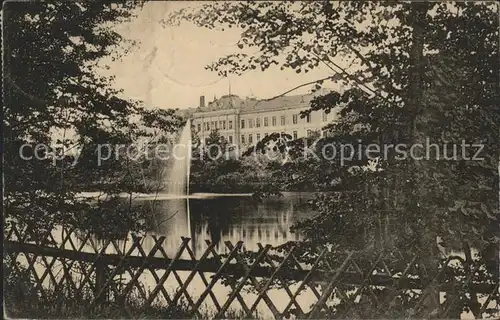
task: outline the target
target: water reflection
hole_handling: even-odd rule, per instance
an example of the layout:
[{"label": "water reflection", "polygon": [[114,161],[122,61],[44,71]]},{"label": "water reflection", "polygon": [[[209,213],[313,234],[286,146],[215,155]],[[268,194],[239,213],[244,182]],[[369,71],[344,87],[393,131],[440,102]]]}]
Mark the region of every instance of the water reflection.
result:
[{"label": "water reflection", "polygon": [[312,197],[310,194],[287,193],[281,198],[266,199],[261,203],[256,202],[250,197],[229,197],[225,196],[194,199],[141,200],[145,206],[150,207],[152,212],[151,232],[160,235],[166,235],[165,246],[172,255],[180,245],[181,237],[191,237],[191,248],[197,253],[203,252],[207,247],[205,240],[217,243],[216,250],[221,253],[228,252],[223,241],[231,241],[233,244],[240,240],[244,242],[244,247],[249,250],[258,250],[258,243],[277,245],[292,240],[300,240],[300,235],[290,232],[290,226],[297,221],[310,215],[311,211],[307,206],[306,201]]}]

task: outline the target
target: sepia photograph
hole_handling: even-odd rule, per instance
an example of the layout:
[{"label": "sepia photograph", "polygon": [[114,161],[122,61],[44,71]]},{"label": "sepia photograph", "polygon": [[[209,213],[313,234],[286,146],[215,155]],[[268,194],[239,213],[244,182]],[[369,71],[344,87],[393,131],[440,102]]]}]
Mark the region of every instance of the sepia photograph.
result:
[{"label": "sepia photograph", "polygon": [[496,1],[114,1],[107,0],[39,1],[6,0],[2,4],[3,126],[3,316],[9,319],[500,319],[500,9]]}]

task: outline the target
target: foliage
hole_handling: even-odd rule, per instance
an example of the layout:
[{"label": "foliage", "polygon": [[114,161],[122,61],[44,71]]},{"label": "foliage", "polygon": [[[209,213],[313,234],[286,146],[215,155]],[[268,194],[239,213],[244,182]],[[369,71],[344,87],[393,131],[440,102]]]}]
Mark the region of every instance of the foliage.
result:
[{"label": "foliage", "polygon": [[[114,31],[113,25],[134,18],[134,10],[141,6],[142,2],[119,4],[109,1],[77,2],[48,2],[9,2],[4,7],[5,34],[4,105],[4,200],[7,229],[11,220],[41,233],[51,229],[56,224],[73,224],[83,220],[81,216],[96,209],[96,203],[77,197],[79,191],[100,191],[110,194],[148,190],[139,181],[144,181],[146,176],[157,177],[157,167],[149,168],[151,162],[131,161],[125,157],[116,157],[115,148],[108,161],[98,162],[98,144],[129,146],[154,135],[163,135],[175,132],[182,121],[173,110],[147,110],[136,101],[125,100],[119,97],[121,91],[111,88],[113,78],[101,77],[97,71],[98,62],[102,57],[120,58],[119,52],[127,53],[128,49],[135,44]],[[38,144],[45,144],[48,148],[32,149]],[[31,158],[37,151],[40,159]],[[21,158],[21,150],[27,158]]]},{"label": "foliage", "polygon": [[[224,75],[274,67],[293,69],[299,74],[324,66],[332,71],[330,77],[319,79],[312,90],[318,90],[326,80],[343,82],[348,89],[343,92],[332,92],[316,98],[302,116],[319,110],[339,112],[338,120],[324,128],[330,131],[330,136],[317,142],[315,148],[331,143],[336,146],[353,145],[353,161],[320,158],[298,159],[275,168],[286,173],[292,183],[313,184],[318,191],[318,198],[312,204],[319,214],[294,226],[306,235],[308,240],[303,246],[310,248],[322,245],[334,245],[342,250],[381,247],[421,252],[421,263],[429,268],[430,276],[437,273],[439,252],[443,248],[462,251],[470,259],[472,248],[493,248],[481,258],[498,262],[498,229],[498,137],[500,113],[495,102],[500,98],[498,88],[498,6],[486,3],[297,2],[263,2],[211,3],[198,10],[181,10],[167,19],[165,23],[174,24],[187,20],[201,27],[213,28],[236,27],[242,30],[238,45],[240,52],[222,57],[206,68]],[[462,142],[483,145],[481,161],[471,159],[477,148],[470,148],[449,161],[431,151],[429,159],[417,158],[426,155],[421,147],[414,157],[399,158],[394,146],[401,143],[409,147],[418,144],[425,145],[427,139],[444,151],[444,146],[462,148]],[[370,143],[381,148],[392,145],[391,149],[371,159],[365,154]],[[474,306],[476,297],[472,294],[464,303],[477,315],[479,310]],[[489,268],[489,276],[492,281],[498,277],[498,268]],[[300,154],[304,151],[304,145],[296,144],[292,147]],[[341,59],[353,67],[346,69],[338,63]]]},{"label": "foliage", "polygon": [[242,192],[254,194],[255,199],[260,200],[264,195],[271,194],[278,194],[276,185],[271,186],[273,179],[270,172],[267,168],[266,158],[262,157],[252,157],[248,154],[239,155],[237,150],[224,139],[217,130],[213,130],[209,135],[204,144],[194,143],[193,146],[190,184],[192,184],[191,190],[197,191],[227,193]]}]

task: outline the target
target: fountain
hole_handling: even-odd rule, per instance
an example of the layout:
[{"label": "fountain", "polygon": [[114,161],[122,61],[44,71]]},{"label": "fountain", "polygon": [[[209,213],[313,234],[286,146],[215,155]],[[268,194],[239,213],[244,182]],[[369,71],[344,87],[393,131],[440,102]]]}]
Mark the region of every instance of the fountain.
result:
[{"label": "fountain", "polygon": [[189,119],[182,131],[177,143],[173,146],[171,157],[172,162],[168,171],[167,172],[165,181],[166,193],[170,195],[181,196],[185,196],[189,195],[189,179],[190,173],[191,151],[191,123]]},{"label": "fountain", "polygon": [[[191,159],[191,122],[189,119],[181,132],[180,136],[173,146],[170,156],[170,159],[164,181],[165,189],[164,196],[170,198],[168,212],[163,213],[162,222],[171,221],[167,224],[158,225],[159,231],[163,229],[163,234],[172,233],[172,230],[168,231],[174,224],[177,228],[183,226],[187,226],[187,231],[191,233],[190,223],[189,200],[189,183]],[[187,236],[187,234],[182,235]]]}]

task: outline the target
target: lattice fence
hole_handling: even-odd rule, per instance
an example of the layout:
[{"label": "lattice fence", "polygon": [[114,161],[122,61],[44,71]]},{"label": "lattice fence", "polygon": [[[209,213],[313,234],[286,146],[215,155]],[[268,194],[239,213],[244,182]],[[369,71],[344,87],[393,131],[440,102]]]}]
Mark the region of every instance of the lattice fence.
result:
[{"label": "lattice fence", "polygon": [[[176,254],[168,256],[163,245],[165,237],[147,236],[152,243],[147,249],[144,245],[145,237],[131,235],[129,241],[97,241],[90,235],[80,233],[76,230],[57,230],[38,240],[29,240],[29,235],[12,227],[4,237],[4,264],[14,275],[31,277],[37,295],[43,300],[51,293],[66,290],[90,298],[94,306],[112,301],[122,305],[127,310],[130,299],[135,299],[144,310],[153,305],[164,307],[176,306],[181,300],[187,303],[189,311],[193,317],[202,317],[201,310],[211,310],[216,318],[224,317],[231,308],[239,307],[245,315],[280,318],[296,317],[301,318],[421,318],[426,317],[455,318],[467,311],[477,317],[498,316],[499,284],[487,275],[489,261],[482,260],[466,261],[457,255],[442,258],[437,272],[431,276],[418,262],[420,257],[396,252],[353,252],[337,253],[325,248],[307,259],[299,248],[293,245],[280,252],[269,245],[259,245],[258,252],[249,252],[242,249],[243,243],[224,242],[230,253],[222,255],[215,250],[215,243],[206,242],[207,248],[197,258],[190,247],[190,238],[182,238]],[[130,317],[141,316],[130,311]]]}]

